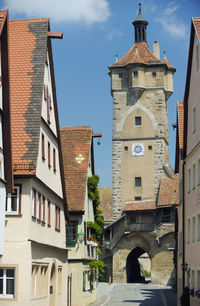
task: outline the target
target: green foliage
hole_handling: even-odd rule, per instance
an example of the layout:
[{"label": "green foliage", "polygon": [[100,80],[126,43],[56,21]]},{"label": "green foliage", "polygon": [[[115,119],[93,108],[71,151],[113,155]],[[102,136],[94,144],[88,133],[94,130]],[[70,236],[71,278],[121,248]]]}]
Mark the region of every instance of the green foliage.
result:
[{"label": "green foliage", "polygon": [[93,200],[94,209],[94,213],[96,216],[96,210],[100,203],[98,188],[99,176],[95,175],[90,176],[92,177],[88,177],[88,194],[89,198]]},{"label": "green foliage", "polygon": [[89,228],[93,231],[91,232],[94,232],[96,236],[96,238],[98,241],[101,240],[102,233],[102,229],[101,226],[100,226],[95,222],[88,221],[87,224],[87,228]]},{"label": "green foliage", "polygon": [[91,269],[96,269],[94,270],[98,271],[98,277],[99,281],[103,282],[104,280],[105,282],[105,266],[103,261],[97,260],[95,261],[91,261],[89,264],[89,265]]},{"label": "green foliage", "polygon": [[96,253],[99,255],[103,254],[102,253],[100,248],[98,247],[97,246]]},{"label": "green foliage", "polygon": [[190,306],[190,297],[189,288],[187,287],[185,287],[182,294],[180,298],[181,304],[183,306]]},{"label": "green foliage", "polygon": [[151,272],[149,272],[146,270],[144,270],[144,273],[145,277],[151,277]]}]

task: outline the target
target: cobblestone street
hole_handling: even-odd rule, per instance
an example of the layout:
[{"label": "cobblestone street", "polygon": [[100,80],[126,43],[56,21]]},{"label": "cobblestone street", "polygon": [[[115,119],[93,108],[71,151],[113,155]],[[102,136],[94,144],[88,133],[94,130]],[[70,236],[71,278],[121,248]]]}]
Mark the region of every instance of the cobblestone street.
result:
[{"label": "cobblestone street", "polygon": [[139,283],[133,284],[111,284],[110,286],[106,283],[99,283],[98,287],[97,296],[97,302],[90,305],[97,306],[123,306],[121,305],[130,306],[128,305],[135,306],[177,306],[176,299],[176,294],[172,291],[170,287],[160,286],[156,285]]}]

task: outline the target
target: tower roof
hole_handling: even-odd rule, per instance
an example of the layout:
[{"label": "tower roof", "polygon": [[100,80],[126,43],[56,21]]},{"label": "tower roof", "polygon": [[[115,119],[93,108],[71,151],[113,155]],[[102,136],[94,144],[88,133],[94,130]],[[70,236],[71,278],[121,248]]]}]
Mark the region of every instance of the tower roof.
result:
[{"label": "tower roof", "polygon": [[133,24],[137,24],[137,22],[143,22],[148,25],[148,23],[144,18],[142,15],[141,10],[141,3],[139,3],[139,10],[138,15],[136,19],[133,23]]}]

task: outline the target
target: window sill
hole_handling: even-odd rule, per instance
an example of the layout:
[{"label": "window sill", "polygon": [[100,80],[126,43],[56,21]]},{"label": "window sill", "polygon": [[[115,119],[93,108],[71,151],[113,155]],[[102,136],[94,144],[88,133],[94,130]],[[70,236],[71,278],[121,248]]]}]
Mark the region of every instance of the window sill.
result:
[{"label": "window sill", "polygon": [[8,217],[22,217],[22,214],[16,213],[11,213],[5,212],[5,216]]}]

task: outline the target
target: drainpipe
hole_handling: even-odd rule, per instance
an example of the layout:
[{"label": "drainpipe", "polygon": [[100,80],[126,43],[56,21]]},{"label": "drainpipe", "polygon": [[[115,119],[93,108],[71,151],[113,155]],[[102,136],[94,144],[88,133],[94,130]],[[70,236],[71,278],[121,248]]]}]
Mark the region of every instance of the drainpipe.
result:
[{"label": "drainpipe", "polygon": [[[182,208],[182,240],[183,245],[182,256],[182,267],[186,266],[185,265],[185,173],[185,160],[183,161],[182,172],[182,185],[183,191]],[[184,291],[185,283],[185,270],[186,269],[182,268],[182,275],[183,285],[183,289]]]}]

